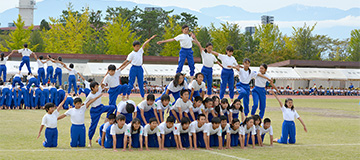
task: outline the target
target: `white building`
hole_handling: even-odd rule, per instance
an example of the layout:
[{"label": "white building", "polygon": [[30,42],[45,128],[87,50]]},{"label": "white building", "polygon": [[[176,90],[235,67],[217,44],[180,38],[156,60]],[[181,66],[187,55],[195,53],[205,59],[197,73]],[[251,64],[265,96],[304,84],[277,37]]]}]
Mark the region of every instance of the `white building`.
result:
[{"label": "white building", "polygon": [[25,26],[31,26],[33,24],[34,14],[35,7],[36,1],[34,0],[19,0],[19,13],[25,23]]}]

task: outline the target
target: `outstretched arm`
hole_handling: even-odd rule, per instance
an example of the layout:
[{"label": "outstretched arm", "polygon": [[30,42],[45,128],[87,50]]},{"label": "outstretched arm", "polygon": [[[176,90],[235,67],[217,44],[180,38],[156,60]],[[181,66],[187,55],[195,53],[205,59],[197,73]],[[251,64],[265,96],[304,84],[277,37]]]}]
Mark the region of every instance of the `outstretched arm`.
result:
[{"label": "outstretched arm", "polygon": [[174,41],[176,40],[173,38],[171,39],[164,40],[162,41],[158,41],[157,44],[159,44],[160,46],[160,44]]},{"label": "outstretched arm", "polygon": [[216,56],[219,56],[220,53],[214,51],[210,52]]},{"label": "outstretched arm", "polygon": [[[32,55],[33,53],[35,60],[39,60],[37,58],[37,56],[33,51]],[[9,56],[10,56],[10,55],[9,54]]]},{"label": "outstretched arm", "polygon": [[59,111],[63,106],[67,98],[68,94],[66,93],[65,97],[62,102],[61,102],[57,108],[58,113]]},{"label": "outstretched arm", "polygon": [[307,129],[305,124],[301,118],[300,116],[298,119],[300,121],[304,128],[304,131],[307,132]]},{"label": "outstretched arm", "polygon": [[84,77],[79,73],[78,74],[83,81],[86,81]]},{"label": "outstretched arm", "polygon": [[152,37],[143,43],[142,48],[144,49],[149,42],[158,35],[153,35]]},{"label": "outstretched arm", "polygon": [[283,104],[276,94],[272,91],[270,91],[270,94],[273,94],[276,98],[280,105],[281,108],[283,106]]}]

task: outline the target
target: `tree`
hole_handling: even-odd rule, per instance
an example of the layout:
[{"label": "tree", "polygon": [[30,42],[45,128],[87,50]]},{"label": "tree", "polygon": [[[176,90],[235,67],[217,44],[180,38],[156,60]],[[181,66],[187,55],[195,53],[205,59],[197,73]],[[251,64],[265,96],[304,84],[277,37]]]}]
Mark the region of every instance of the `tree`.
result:
[{"label": "tree", "polygon": [[[206,27],[202,27],[202,28],[195,29],[198,30],[196,34],[196,37],[201,44],[202,47],[206,47],[206,45],[207,43],[212,41],[211,36],[207,28]],[[194,57],[200,57],[200,50],[196,48],[194,48]]]},{"label": "tree", "polygon": [[189,13],[183,12],[179,15],[181,15],[180,24],[181,26],[185,24],[189,26],[190,31],[194,31],[197,26],[198,26],[197,22],[198,18],[194,15],[193,15]]},{"label": "tree", "polygon": [[320,58],[321,55],[314,43],[314,37],[312,34],[312,32],[315,28],[316,24],[315,23],[312,27],[304,25],[303,27],[295,28],[293,26],[293,37],[292,37],[294,40],[295,52],[297,57],[301,57],[301,59],[308,60],[320,60],[321,56]]},{"label": "tree", "polygon": [[[173,38],[182,33],[181,28],[181,26],[175,22],[174,17],[169,17],[169,23],[164,27],[165,31],[165,34],[161,37],[164,39],[169,39]],[[169,42],[164,45],[163,49],[160,53],[160,55],[165,56],[178,56],[179,54],[180,47],[179,42],[173,41],[174,42]]]},{"label": "tree", "polygon": [[41,33],[39,32],[42,32],[38,30],[34,30],[30,35],[30,41],[29,39],[30,44],[35,45],[37,45],[36,49],[35,49],[31,51],[38,52],[43,52],[44,50],[44,42],[42,38]]},{"label": "tree", "polygon": [[139,15],[141,11],[141,9],[136,6],[131,10],[127,8],[117,7],[108,7],[106,11],[107,15],[106,13],[105,19],[108,23],[109,22],[113,21],[113,19],[117,19],[118,16],[121,16],[121,18],[126,20],[126,21],[130,22],[131,29],[134,30],[135,30],[139,21]]},{"label": "tree", "polygon": [[44,19],[43,19],[40,24],[40,30],[50,30],[50,27],[48,22]]},{"label": "tree", "polygon": [[93,27],[95,31],[99,31],[105,24],[106,23],[102,21],[102,13],[101,15],[102,11],[101,10],[97,10],[97,11],[92,10],[89,14],[89,24],[90,22],[92,29]]},{"label": "tree", "polygon": [[258,41],[259,41],[259,50],[257,50],[263,54],[271,55],[273,52],[278,51],[280,50],[283,42],[282,43],[281,37],[282,39],[282,34],[278,26],[274,24],[263,24],[263,25],[256,27],[255,30],[254,38]]},{"label": "tree", "polygon": [[360,29],[355,29],[351,31],[351,36],[349,44],[349,50],[350,54],[349,59],[350,61],[354,61],[359,62],[360,60]]}]

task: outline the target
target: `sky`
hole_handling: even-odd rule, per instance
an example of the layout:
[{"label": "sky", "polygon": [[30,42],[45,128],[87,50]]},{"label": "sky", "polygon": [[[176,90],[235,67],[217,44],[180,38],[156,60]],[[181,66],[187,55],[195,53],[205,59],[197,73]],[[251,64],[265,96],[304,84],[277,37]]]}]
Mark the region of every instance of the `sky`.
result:
[{"label": "sky", "polygon": [[[252,12],[264,12],[273,10],[290,5],[295,4],[300,4],[310,6],[317,6],[333,8],[337,8],[345,10],[355,7],[360,7],[360,0],[340,0],[342,1],[336,0],[256,0],[256,2],[248,0],[181,0],[181,4],[179,0],[124,0],[126,1],[130,1],[138,3],[142,3],[156,5],[164,7],[165,6],[175,6],[189,9],[199,11],[201,8],[217,6],[218,5],[225,5],[241,7],[245,10]],[[20,0],[0,0],[0,13],[6,10],[17,6]],[[36,0],[36,2],[40,2],[44,0]],[[123,1],[119,0],[117,1]]]}]

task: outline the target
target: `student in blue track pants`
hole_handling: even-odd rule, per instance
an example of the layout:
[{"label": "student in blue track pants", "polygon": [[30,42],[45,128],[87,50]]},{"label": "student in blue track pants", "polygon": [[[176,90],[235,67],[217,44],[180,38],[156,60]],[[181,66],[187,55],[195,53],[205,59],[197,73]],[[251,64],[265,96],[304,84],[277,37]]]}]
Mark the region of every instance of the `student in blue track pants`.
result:
[{"label": "student in blue track pants", "polygon": [[51,56],[52,55],[47,55],[47,60],[46,64],[47,62],[46,77],[46,83],[50,82],[51,84],[54,83],[53,72],[54,74],[54,67],[53,69],[54,62],[52,61],[54,61]]},{"label": "student in blue track pants", "polygon": [[[176,73],[176,74],[173,81],[170,82],[165,88],[164,93],[163,91],[162,95],[166,94],[170,96],[171,93],[174,99],[174,102],[171,104],[174,105],[177,99],[180,98],[180,91],[184,89],[188,90],[188,83],[183,79],[185,78],[184,74],[180,73]],[[154,100],[157,101],[161,99],[161,96]]]},{"label": "student in blue track pants", "polygon": [[22,54],[22,60],[19,67],[19,73],[20,73],[23,66],[25,64],[27,68],[29,73],[33,73],[31,72],[30,63],[30,57],[32,53],[33,55],[33,53],[29,48],[28,50],[28,45],[26,43],[22,46],[24,46],[24,49],[16,50],[11,51],[13,52],[17,52],[21,54]]},{"label": "student in blue track pants", "polygon": [[90,88],[90,84],[93,80],[94,79],[90,79],[86,80],[80,73],[79,75],[82,80],[83,80],[84,86],[86,88],[80,88],[79,91],[79,96],[82,92],[83,93],[86,95],[86,98],[91,91]]},{"label": "student in blue track pants", "polygon": [[[124,141],[125,144],[129,144],[128,146],[129,150],[130,152],[132,147],[135,148],[140,148],[141,151],[143,147],[143,128],[141,125],[140,119],[136,118],[135,118],[130,122],[132,123],[127,124],[127,130],[125,133]],[[126,149],[126,146],[125,145],[123,151],[127,150]]]},{"label": "student in blue track pants", "polygon": [[69,64],[69,68],[65,65],[63,66],[68,70],[69,70],[69,75],[68,80],[69,84],[68,93],[70,93],[73,86],[73,88],[75,93],[77,96],[78,91],[77,93],[76,76],[76,74],[79,75],[81,74],[77,72],[74,68],[74,64],[70,63],[72,64]]},{"label": "student in blue track pants", "polygon": [[66,110],[71,109],[69,108],[74,108],[75,107],[74,104],[74,99],[71,94],[67,94],[69,95],[67,97],[63,108]]},{"label": "student in blue track pants", "polygon": [[191,139],[190,126],[190,119],[187,117],[183,117],[180,122],[180,123],[175,124],[174,131],[174,136],[177,148],[177,149],[182,150],[183,150],[188,147],[190,147],[190,149],[193,149],[192,138]]},{"label": "student in blue track pants", "polygon": [[4,56],[6,55],[3,53],[0,54],[0,78],[2,74],[3,78],[3,79],[1,80],[6,81],[6,77],[7,71],[6,63],[8,59],[13,53],[12,51],[8,56]]},{"label": "student in blue track pants", "polygon": [[13,79],[12,82],[12,89],[14,89],[16,85],[16,84],[20,85],[20,88],[24,86],[24,84],[22,82],[21,75],[19,74],[15,74]]},{"label": "student in blue track pants", "polygon": [[107,128],[111,126],[111,125],[115,123],[115,121],[116,115],[114,114],[109,114],[108,119],[103,125],[102,124],[100,128],[98,129],[100,129],[99,133],[100,131],[99,135],[100,135],[98,139],[98,142],[101,147],[101,148],[105,148],[104,146],[105,138],[107,130]]},{"label": "student in blue track pants", "polygon": [[58,89],[56,94],[57,98],[55,100],[55,104],[59,104],[61,102],[59,101],[63,99],[66,98],[66,95],[65,97],[66,93],[62,88],[60,85],[59,89]]},{"label": "student in blue track pants", "polygon": [[[62,69],[65,65],[62,61],[62,57],[58,57],[57,60],[53,60],[53,64],[54,62],[56,66],[57,66],[55,70],[54,81],[52,82],[56,84],[57,82],[57,78],[59,82],[59,86],[63,85],[62,84]],[[50,60],[52,60],[51,58]]]},{"label": "student in blue track pants", "polygon": [[39,84],[39,80],[35,77],[31,74],[33,73],[29,73],[27,77],[28,82],[27,87],[28,91],[29,89],[32,85],[35,85],[35,87],[39,87],[40,85]]},{"label": "student in blue track pants", "polygon": [[103,80],[101,84],[102,88],[105,88],[105,84],[106,85],[110,88],[108,89],[109,99],[109,105],[113,105],[116,106],[116,102],[118,95],[122,94],[122,99],[125,99],[125,97],[127,90],[127,85],[125,84],[120,84],[120,80],[121,70],[125,69],[124,68],[124,66],[122,66],[118,68],[116,68],[116,66],[111,64],[111,65],[108,66],[108,71]]},{"label": "student in blue track pants", "polygon": [[43,85],[47,83],[45,77],[45,73],[44,64],[47,63],[47,60],[43,60],[44,58],[43,56],[39,56],[39,59],[35,53],[33,53],[34,55],[34,57],[38,65],[38,79],[39,83],[42,82],[41,84]]},{"label": "student in blue track pants", "polygon": [[11,86],[4,86],[2,89],[2,95],[1,104],[8,109],[10,108],[12,97]]}]

